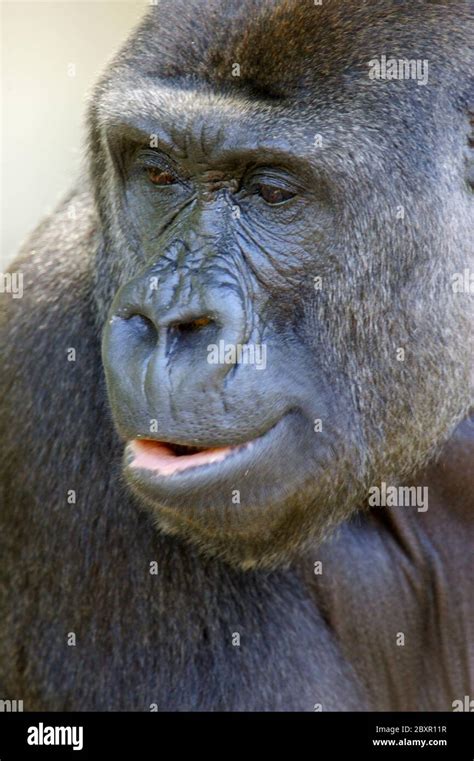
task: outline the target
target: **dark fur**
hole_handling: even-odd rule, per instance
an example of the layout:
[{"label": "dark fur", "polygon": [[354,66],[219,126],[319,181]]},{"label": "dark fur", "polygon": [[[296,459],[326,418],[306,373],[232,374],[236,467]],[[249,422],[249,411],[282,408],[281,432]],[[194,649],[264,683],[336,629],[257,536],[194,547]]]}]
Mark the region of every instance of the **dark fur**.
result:
[{"label": "dark fur", "polygon": [[[12,268],[24,272],[25,294],[21,301],[3,297],[1,398],[0,623],[0,698],[24,699],[26,709],[148,709],[153,702],[162,710],[311,710],[318,703],[326,710],[451,710],[452,702],[472,693],[473,585],[468,561],[472,531],[474,434],[468,415],[472,405],[472,296],[452,294],[451,274],[472,266],[472,196],[465,180],[472,78],[472,7],[469,3],[327,2],[320,9],[309,2],[183,2],[171,0],[152,12],[100,81],[90,108],[90,178],[37,230]],[[336,211],[327,230],[314,230],[314,214],[307,217],[308,242],[318,232],[318,247],[291,268],[282,245],[278,266],[258,272],[277,308],[274,325],[297,324],[290,340],[283,327],[276,333],[290,353],[297,345],[302,360],[293,377],[287,366],[288,388],[310,363],[329,422],[333,460],[320,475],[311,451],[304,452],[313,477],[299,493],[218,523],[218,512],[167,514],[160,505],[144,510],[120,476],[123,443],[112,421],[101,364],[101,332],[117,290],[149,266],[137,235],[120,205],[110,134],[114,122],[156,107],[170,113],[189,96],[189,115],[197,94],[234,104],[236,121],[252,126],[254,107],[270,133],[278,114],[281,145],[295,144],[300,126],[325,136],[325,151],[315,159]],[[367,486],[384,481],[429,485],[430,505],[427,514],[405,509],[362,511]],[[375,86],[366,77],[367,60],[382,54],[430,60],[430,86],[401,82]],[[331,285],[316,300],[311,290],[312,274],[322,274]],[[196,436],[204,436],[214,419],[203,410]],[[393,359],[398,345],[409,349],[405,364]],[[242,64],[242,76],[237,81],[229,75],[233,61]],[[407,219],[394,222],[394,208],[405,204]],[[217,139],[219,125],[211,124],[205,139]],[[314,561],[323,560],[323,576],[313,575]],[[67,362],[67,348],[76,347],[77,362]],[[77,491],[77,505],[66,503],[69,489]],[[76,632],[77,647],[67,646],[67,633]],[[151,560],[159,563],[158,577],[148,574]],[[241,633],[241,648],[232,646],[232,632]],[[396,646],[397,632],[405,633],[405,647]],[[333,539],[325,539],[335,523],[341,527]]]}]

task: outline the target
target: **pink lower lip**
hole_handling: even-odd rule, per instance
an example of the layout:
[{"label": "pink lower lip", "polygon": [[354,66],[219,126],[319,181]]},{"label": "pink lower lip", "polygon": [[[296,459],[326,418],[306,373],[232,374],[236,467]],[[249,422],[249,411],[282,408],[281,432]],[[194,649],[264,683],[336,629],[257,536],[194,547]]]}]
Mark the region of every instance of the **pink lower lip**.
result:
[{"label": "pink lower lip", "polygon": [[172,449],[163,443],[150,440],[141,440],[135,439],[130,442],[130,450],[134,457],[131,463],[131,467],[141,469],[149,470],[161,475],[168,475],[186,470],[193,467],[214,463],[224,460],[235,447],[229,447],[215,448],[188,455],[176,455]]}]

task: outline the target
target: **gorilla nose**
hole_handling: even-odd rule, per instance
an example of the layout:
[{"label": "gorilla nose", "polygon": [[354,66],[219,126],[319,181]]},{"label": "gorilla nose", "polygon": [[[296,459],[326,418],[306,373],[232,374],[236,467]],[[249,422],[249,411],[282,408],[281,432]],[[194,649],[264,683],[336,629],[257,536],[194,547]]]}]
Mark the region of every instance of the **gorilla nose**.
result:
[{"label": "gorilla nose", "polygon": [[170,310],[163,314],[155,313],[148,309],[134,308],[125,316],[131,330],[135,331],[137,340],[141,340],[151,345],[161,346],[165,347],[167,354],[175,352],[181,348],[196,349],[201,345],[203,336],[209,342],[217,338],[222,328],[221,324],[214,316],[207,313],[187,310]]},{"label": "gorilla nose", "polygon": [[170,288],[151,293],[144,288],[142,278],[126,286],[116,295],[103,336],[103,358],[109,390],[128,419],[136,419],[145,408],[153,412],[152,417],[159,411],[169,418],[174,415],[175,400],[179,397],[181,407],[198,416],[203,403],[211,407],[220,399],[219,388],[237,360],[224,358],[217,347],[244,344],[247,330],[246,313],[241,293],[220,283],[216,287],[196,288],[194,294],[187,292],[187,301]]}]

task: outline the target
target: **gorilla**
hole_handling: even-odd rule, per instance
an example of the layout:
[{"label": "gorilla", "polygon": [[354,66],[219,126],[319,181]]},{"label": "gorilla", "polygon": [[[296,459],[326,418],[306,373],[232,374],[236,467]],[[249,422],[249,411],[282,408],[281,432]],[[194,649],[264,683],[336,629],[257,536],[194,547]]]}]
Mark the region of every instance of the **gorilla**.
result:
[{"label": "gorilla", "polygon": [[0,585],[0,697],[24,700],[25,710],[244,711],[452,710],[474,690],[474,613],[472,555],[474,493],[473,360],[474,279],[472,186],[473,8],[468,1],[314,0],[159,0],[100,78],[88,109],[87,169],[58,209],[37,228],[10,269],[24,278],[23,298],[2,297]]}]

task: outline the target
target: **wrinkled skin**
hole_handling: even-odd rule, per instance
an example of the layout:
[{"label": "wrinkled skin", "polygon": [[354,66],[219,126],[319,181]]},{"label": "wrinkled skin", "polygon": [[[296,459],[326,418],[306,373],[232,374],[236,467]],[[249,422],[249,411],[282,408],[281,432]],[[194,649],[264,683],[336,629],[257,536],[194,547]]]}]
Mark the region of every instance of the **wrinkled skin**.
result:
[{"label": "wrinkled skin", "polygon": [[[15,266],[25,272],[25,298],[5,301],[1,325],[8,354],[1,382],[2,487],[1,534],[3,623],[0,627],[0,689],[29,700],[30,708],[146,709],[154,701],[164,710],[301,710],[400,709],[451,710],[453,701],[472,691],[472,572],[467,560],[472,539],[473,475],[473,298],[452,288],[453,275],[473,267],[469,105],[472,91],[472,19],[466,4],[377,2],[370,12],[356,3],[190,2],[172,1],[154,8],[98,84],[89,111],[90,175],[33,237]],[[367,75],[367,61],[389,51],[394,57],[429,59],[430,79],[424,87],[413,81],[372,82]],[[412,507],[368,509],[368,490],[382,483],[428,487],[429,510]],[[208,346],[220,343],[265,347],[265,365],[208,362]],[[81,642],[80,661],[64,643],[67,632],[76,632]],[[65,361],[67,347],[76,347],[76,363]],[[240,648],[231,646],[235,631],[243,636]],[[152,561],[160,564],[157,578],[148,573]],[[78,503],[66,504],[72,488]]]}]

